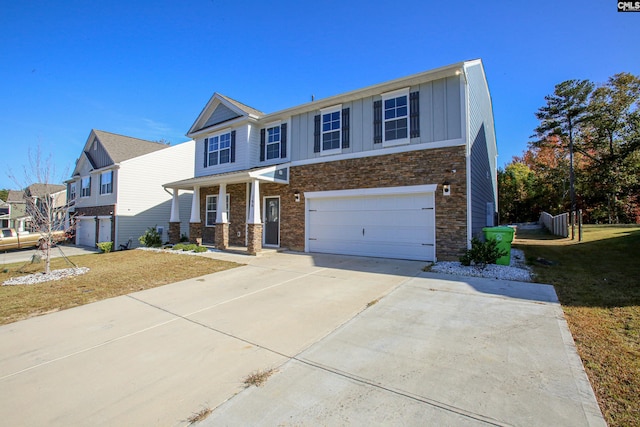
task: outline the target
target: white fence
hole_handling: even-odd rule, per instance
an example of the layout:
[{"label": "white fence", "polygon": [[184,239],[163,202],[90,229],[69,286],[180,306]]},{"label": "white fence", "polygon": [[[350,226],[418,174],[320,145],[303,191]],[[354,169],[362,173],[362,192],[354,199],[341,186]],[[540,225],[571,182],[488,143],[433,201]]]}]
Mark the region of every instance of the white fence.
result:
[{"label": "white fence", "polygon": [[542,212],[541,217],[540,215],[539,223],[545,226],[551,233],[555,235],[564,237],[568,237],[569,227],[569,213],[565,213],[555,216],[545,212]]}]

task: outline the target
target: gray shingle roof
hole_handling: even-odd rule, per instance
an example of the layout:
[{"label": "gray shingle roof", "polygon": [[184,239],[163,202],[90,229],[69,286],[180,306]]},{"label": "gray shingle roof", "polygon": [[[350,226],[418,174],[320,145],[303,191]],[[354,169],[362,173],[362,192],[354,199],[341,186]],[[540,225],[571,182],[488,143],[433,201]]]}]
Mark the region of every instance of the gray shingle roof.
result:
[{"label": "gray shingle roof", "polygon": [[93,130],[93,131],[114,163],[116,163],[163,149],[170,147],[165,144],[116,134],[99,130]]}]

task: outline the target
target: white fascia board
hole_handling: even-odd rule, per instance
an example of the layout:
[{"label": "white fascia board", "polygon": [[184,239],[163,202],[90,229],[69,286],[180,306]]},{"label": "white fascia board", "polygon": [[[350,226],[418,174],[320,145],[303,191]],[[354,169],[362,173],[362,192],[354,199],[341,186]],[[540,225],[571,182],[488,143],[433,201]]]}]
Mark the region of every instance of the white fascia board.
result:
[{"label": "white fascia board", "polygon": [[419,194],[434,193],[437,189],[437,184],[429,184],[427,185],[404,186],[394,187],[387,187],[345,190],[320,191],[310,192],[305,192],[304,195],[305,199],[334,198],[346,198],[362,196],[368,197],[375,196],[395,195],[404,194]]}]

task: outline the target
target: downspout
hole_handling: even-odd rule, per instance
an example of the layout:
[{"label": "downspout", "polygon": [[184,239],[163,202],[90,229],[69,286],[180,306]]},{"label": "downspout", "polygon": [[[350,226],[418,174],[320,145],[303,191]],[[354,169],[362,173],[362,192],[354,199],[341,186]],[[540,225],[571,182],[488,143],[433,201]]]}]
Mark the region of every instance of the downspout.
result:
[{"label": "downspout", "polygon": [[467,218],[467,249],[471,248],[473,218],[472,211],[471,170],[471,144],[470,113],[470,107],[469,84],[466,72],[466,65],[463,65],[461,72],[464,82],[464,94],[465,98],[464,102],[465,114],[465,146],[466,150],[465,155],[466,159],[466,184]]}]

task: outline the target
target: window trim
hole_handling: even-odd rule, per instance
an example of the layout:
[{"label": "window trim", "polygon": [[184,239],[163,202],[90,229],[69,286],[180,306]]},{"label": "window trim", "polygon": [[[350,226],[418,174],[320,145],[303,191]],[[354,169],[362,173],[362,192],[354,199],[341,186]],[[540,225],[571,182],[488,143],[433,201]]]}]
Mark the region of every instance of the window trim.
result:
[{"label": "window trim", "polygon": [[[343,128],[342,123],[342,104],[329,107],[320,110],[320,155],[333,155],[342,153],[342,132]],[[327,131],[323,131],[323,117],[328,114],[332,114],[336,112],[340,113],[339,114],[338,123],[339,124],[338,133],[338,148],[328,149],[329,150],[324,149],[324,134],[337,131],[334,129]]]},{"label": "window trim", "polygon": [[[80,189],[81,187],[80,196],[82,198],[87,198],[91,196],[91,176],[85,176],[80,179]],[[89,181],[88,182],[88,186],[86,188],[84,185],[85,180]]]},{"label": "window trim", "polygon": [[[109,195],[113,193],[113,175],[114,175],[112,170],[108,171],[106,171],[101,173],[99,177],[100,182],[99,193],[101,195]],[[103,176],[107,176],[108,174],[110,181],[108,184],[103,183]],[[103,191],[103,189],[106,185],[106,191]]]},{"label": "window trim", "polygon": [[[214,228],[216,225],[215,220],[217,216],[217,212],[218,202],[217,204],[218,193],[213,195],[206,195],[205,200],[205,227]],[[228,192],[226,195],[227,208],[226,211],[228,220],[230,220],[230,197]],[[216,210],[208,210],[209,202],[209,198],[215,198],[216,202]],[[213,213],[213,224],[209,226],[209,213]]]},{"label": "window trim", "polygon": [[[205,139],[206,146],[207,150],[206,153],[207,167],[230,164],[232,159],[232,134],[231,136],[232,130],[228,128],[228,130],[223,131],[213,134]],[[228,150],[229,155],[227,161],[223,163],[220,160],[220,156],[222,151],[220,148],[220,140],[224,135],[228,135],[228,147],[222,150]],[[210,150],[212,140],[216,139],[217,138],[218,142],[218,146],[217,150]],[[216,163],[211,163],[211,155],[215,152],[216,154]]]},{"label": "window trim", "polygon": [[[265,126],[265,160],[263,161],[268,161],[282,158],[281,157],[282,131],[281,124],[281,120],[276,122],[270,123]],[[269,130],[278,128],[279,139],[277,143],[278,147],[276,157],[269,158],[268,151],[269,145],[275,145],[275,142],[269,144]]]},{"label": "window trim", "polygon": [[[391,147],[401,145],[405,145],[410,143],[410,87],[404,88],[381,94],[382,104],[382,139],[383,147]],[[406,99],[407,111],[406,116],[401,116],[406,118],[407,128],[407,136],[404,138],[389,140],[386,139],[386,128],[387,122],[394,120],[398,120],[398,116],[392,119],[385,119],[385,101],[396,98],[402,97],[403,95]]]}]

